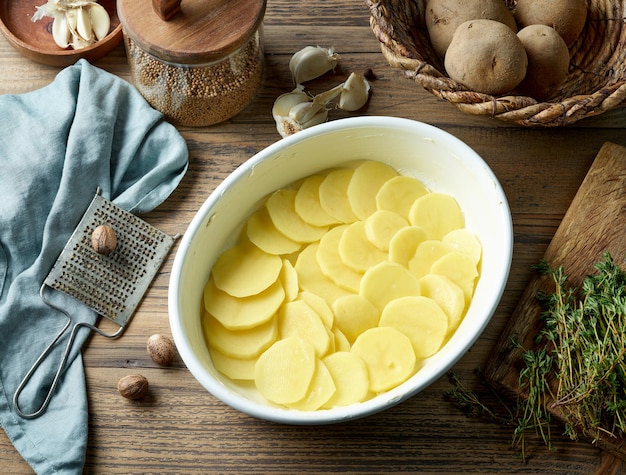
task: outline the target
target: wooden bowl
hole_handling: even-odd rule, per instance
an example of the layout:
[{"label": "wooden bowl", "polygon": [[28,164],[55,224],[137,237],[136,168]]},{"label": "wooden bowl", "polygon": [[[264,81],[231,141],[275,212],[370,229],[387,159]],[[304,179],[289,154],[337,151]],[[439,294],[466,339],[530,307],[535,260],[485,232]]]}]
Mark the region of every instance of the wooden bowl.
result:
[{"label": "wooden bowl", "polygon": [[45,4],[46,0],[0,0],[0,29],[11,45],[24,56],[34,61],[44,64],[63,67],[73,64],[81,57],[93,62],[107,54],[118,45],[122,38],[122,28],[117,13],[115,0],[100,0],[99,2],[109,13],[111,24],[110,32],[106,37],[90,46],[82,49],[62,49],[54,42],[51,32],[53,18],[45,17],[35,22],[30,21],[38,6]]}]

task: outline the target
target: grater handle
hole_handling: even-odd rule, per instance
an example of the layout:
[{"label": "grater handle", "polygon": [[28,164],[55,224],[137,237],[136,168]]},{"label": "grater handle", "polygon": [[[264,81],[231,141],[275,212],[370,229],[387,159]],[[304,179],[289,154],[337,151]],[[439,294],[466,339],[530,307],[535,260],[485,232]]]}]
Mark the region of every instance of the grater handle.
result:
[{"label": "grater handle", "polygon": [[13,398],[13,405],[16,412],[19,416],[25,419],[35,419],[45,412],[52,398],[54,392],[57,386],[73,345],[78,330],[82,327],[86,327],[108,338],[117,338],[122,332],[125,327],[120,327],[117,331],[112,334],[105,333],[95,326],[88,323],[78,322],[73,327],[60,363],[57,369],[51,385],[41,406],[33,412],[27,413],[21,409],[19,401],[21,394],[33,375],[52,350],[56,344],[69,328],[71,323],[71,317],[65,310],[49,302],[45,297],[44,293],[45,283],[40,290],[41,299],[49,306],[63,313],[67,318],[66,323],[51,342],[44,350],[24,377],[15,392]]}]

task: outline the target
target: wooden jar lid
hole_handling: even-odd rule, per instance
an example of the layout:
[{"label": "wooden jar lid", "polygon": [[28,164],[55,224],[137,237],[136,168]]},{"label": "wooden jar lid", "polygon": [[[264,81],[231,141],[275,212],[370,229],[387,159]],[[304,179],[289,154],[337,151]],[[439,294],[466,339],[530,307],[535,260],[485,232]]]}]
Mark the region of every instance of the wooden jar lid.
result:
[{"label": "wooden jar lid", "polygon": [[[124,32],[143,50],[159,59],[167,62],[187,64],[201,64],[223,59],[245,44],[261,25],[266,7],[266,0],[181,0],[117,0],[117,10]],[[161,17],[165,12],[158,8],[165,8],[174,14],[167,20]]]}]

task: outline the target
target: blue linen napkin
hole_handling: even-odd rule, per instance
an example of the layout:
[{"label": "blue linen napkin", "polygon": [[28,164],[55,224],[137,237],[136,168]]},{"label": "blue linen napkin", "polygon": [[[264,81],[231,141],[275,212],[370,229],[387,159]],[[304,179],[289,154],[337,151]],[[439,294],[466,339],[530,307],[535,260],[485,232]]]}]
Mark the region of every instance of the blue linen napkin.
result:
[{"label": "blue linen napkin", "polygon": [[[165,121],[130,84],[80,59],[76,64],[61,71],[49,86],[25,94],[0,96],[0,424],[18,451],[37,473],[54,474],[83,473],[88,431],[88,413],[85,380],[80,348],[89,334],[88,330],[79,331],[61,379],[45,413],[36,419],[25,419],[16,414],[11,400],[19,383],[40,354],[67,321],[66,317],[43,303],[39,295],[40,287],[100,186],[103,197],[136,214],[147,212],[162,203],[177,186],[188,168],[187,144],[174,127]],[[20,406],[24,412],[34,412],[41,404],[61,359],[69,330],[38,369],[22,393]],[[58,292],[51,291],[46,294],[54,304],[67,310],[73,322],[95,323],[97,315],[77,301]]]}]

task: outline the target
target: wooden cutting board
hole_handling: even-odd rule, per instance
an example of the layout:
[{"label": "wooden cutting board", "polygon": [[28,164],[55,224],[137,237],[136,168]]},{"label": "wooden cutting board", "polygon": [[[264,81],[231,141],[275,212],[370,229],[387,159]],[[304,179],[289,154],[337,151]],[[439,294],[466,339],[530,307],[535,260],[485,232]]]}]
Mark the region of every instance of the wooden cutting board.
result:
[{"label": "wooden cutting board", "polygon": [[[563,265],[571,285],[579,287],[586,276],[595,272],[593,265],[601,259],[605,251],[610,252],[615,262],[624,268],[626,255],[626,148],[610,143],[604,143],[545,253],[545,258],[552,267]],[[512,343],[516,338],[524,348],[533,348],[533,340],[541,326],[539,319],[542,310],[535,299],[538,291],[553,292],[554,284],[549,276],[536,276],[531,281],[490,356],[486,370],[487,380],[497,389],[514,397],[521,395],[518,385],[519,372],[522,367],[521,350]],[[597,442],[597,446],[626,461],[626,439],[603,439]],[[553,415],[563,421],[563,415],[555,410]]]}]

